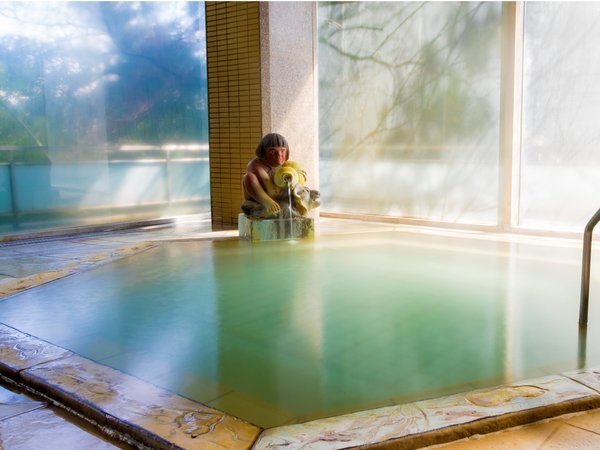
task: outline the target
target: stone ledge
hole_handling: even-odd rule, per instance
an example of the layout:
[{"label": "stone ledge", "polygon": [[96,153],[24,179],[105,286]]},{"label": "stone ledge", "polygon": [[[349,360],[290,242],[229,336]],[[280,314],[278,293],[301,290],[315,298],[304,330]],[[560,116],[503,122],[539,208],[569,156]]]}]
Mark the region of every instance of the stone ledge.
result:
[{"label": "stone ledge", "polygon": [[74,353],[46,342],[0,323],[0,373],[10,378],[16,379],[20,371],[45,363],[70,356]]},{"label": "stone ledge", "polygon": [[155,243],[143,241],[139,243],[122,246],[111,251],[105,251],[88,255],[75,262],[68,262],[63,266],[58,268],[19,278],[3,280],[0,284],[0,298],[16,294],[22,291],[36,287],[46,283],[96,267],[125,257],[134,255],[155,247]]},{"label": "stone ledge", "polygon": [[114,369],[96,363],[63,349],[4,325],[0,323],[0,374],[7,379],[88,420],[100,429],[115,431],[127,441],[132,440],[157,449],[221,449],[244,450],[249,449],[262,429],[237,418],[160,388]]},{"label": "stone ledge", "polygon": [[261,429],[237,418],[165,390],[118,371],[74,355],[67,358],[39,365],[21,372],[21,377],[26,385],[104,427],[118,431],[152,448],[211,449],[221,449],[244,450],[250,448]]},{"label": "stone ledge", "polygon": [[503,414],[499,416],[493,416],[475,420],[462,424],[454,425],[417,434],[402,437],[361,447],[371,450],[401,450],[416,449],[433,445],[448,443],[476,435],[481,435],[508,429],[513,427],[525,425],[566,414],[595,409],[600,407],[600,397],[588,397],[555,404]]},{"label": "stone ledge", "polygon": [[314,238],[314,219],[308,217],[289,219],[263,219],[261,220],[249,218],[243,214],[239,214],[238,219],[238,229],[240,237],[254,242],[300,239],[310,239]]},{"label": "stone ledge", "polygon": [[330,450],[356,447],[374,449],[410,449],[449,442],[476,434],[487,433],[540,420],[558,415],[600,407],[600,395],[595,391],[565,376],[557,375],[486,389],[429,400],[366,411],[299,424],[267,429],[258,439],[252,450],[281,449],[287,450],[317,447],[321,450]]},{"label": "stone ledge", "polygon": [[230,415],[162,389],[116,370],[93,362],[0,323],[0,373],[58,405],[74,411],[99,427],[153,448],[208,449],[294,449],[318,447],[323,450],[356,447],[374,449],[407,449],[448,442],[478,434],[483,434],[556,416],[600,407],[600,368],[592,368],[439,398],[366,411],[264,430]]}]

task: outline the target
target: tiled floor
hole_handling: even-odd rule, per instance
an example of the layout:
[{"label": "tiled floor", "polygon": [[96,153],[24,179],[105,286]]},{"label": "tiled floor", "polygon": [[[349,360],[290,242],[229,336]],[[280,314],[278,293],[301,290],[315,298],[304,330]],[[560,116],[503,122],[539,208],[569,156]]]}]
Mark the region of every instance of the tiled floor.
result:
[{"label": "tiled floor", "polygon": [[42,400],[33,398],[21,392],[0,387],[0,448],[7,450],[43,449],[50,450],[86,449],[101,450],[134,448],[122,442],[114,441],[104,436],[83,421],[71,416]]},{"label": "tiled floor", "polygon": [[476,436],[448,444],[429,447],[427,449],[462,450],[503,450],[507,449],[546,450],[554,449],[577,450],[591,450],[600,448],[600,410],[592,410],[591,412],[561,416],[557,418],[546,420],[529,425],[510,429],[481,436]]},{"label": "tiled floor", "polygon": [[[197,238],[209,230],[210,224],[206,221],[181,223],[171,227],[147,227],[146,229],[49,239],[41,241],[0,245],[0,297],[67,274],[70,270],[92,267],[135,252],[145,243],[149,245],[165,240]],[[44,402],[30,397],[21,392],[0,388],[0,448],[6,450],[43,448],[48,449],[80,449],[130,448],[125,444],[105,439],[83,422]],[[528,425],[431,447],[449,449],[595,449],[600,448],[600,409],[584,413],[566,415]],[[342,223],[344,231],[378,231],[398,229],[398,225],[384,224],[376,226],[362,222],[346,222]],[[339,233],[341,221],[324,219],[319,225],[320,233]],[[218,238],[230,238],[236,236],[235,231],[211,235]],[[0,384],[12,390],[5,381],[0,380]],[[307,448],[320,448],[316,445]]]}]

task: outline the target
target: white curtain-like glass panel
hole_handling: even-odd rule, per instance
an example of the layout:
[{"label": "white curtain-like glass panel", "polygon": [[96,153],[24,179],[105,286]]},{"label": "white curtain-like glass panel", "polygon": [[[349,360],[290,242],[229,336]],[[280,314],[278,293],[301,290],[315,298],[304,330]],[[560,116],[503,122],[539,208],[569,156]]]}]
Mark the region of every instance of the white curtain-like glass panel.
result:
[{"label": "white curtain-like glass panel", "polygon": [[0,7],[0,235],[60,228],[153,218],[209,211],[208,150],[208,113],[207,109],[204,4],[199,2],[1,2]]},{"label": "white curtain-like glass panel", "polygon": [[523,111],[522,156],[520,208],[520,226],[532,228],[581,231],[589,219],[600,207],[600,53],[597,46],[600,41],[600,3],[592,2],[575,3],[565,2],[526,2],[525,13]]},{"label": "white curtain-like glass panel", "polygon": [[501,3],[482,3],[348,2],[350,3],[319,3],[319,55],[320,187],[323,211],[387,215],[465,223],[496,224],[498,211]]}]

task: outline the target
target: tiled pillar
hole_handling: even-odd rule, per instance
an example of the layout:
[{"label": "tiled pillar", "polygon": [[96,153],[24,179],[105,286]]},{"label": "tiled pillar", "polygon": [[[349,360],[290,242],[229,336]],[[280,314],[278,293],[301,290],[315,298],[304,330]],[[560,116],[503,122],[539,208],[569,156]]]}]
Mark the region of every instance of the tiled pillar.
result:
[{"label": "tiled pillar", "polygon": [[212,226],[214,230],[236,228],[242,200],[241,179],[247,164],[254,156],[255,149],[262,136],[270,131],[285,135],[290,145],[292,159],[303,165],[307,170],[310,188],[318,189],[318,166],[315,32],[316,14],[316,2],[206,2],[206,31],[209,111],[209,132]]},{"label": "tiled pillar", "polygon": [[259,2],[206,2],[206,29],[209,117],[209,147],[212,224],[214,231],[237,227],[237,217],[242,199],[241,186],[241,177],[257,143],[262,135],[261,84],[260,70],[261,66],[259,18]]}]

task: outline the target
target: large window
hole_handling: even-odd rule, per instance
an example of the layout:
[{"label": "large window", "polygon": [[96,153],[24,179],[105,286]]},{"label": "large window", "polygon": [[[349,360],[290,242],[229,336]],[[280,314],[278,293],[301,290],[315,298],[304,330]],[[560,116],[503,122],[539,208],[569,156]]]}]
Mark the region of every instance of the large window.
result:
[{"label": "large window", "polygon": [[600,37],[600,4],[592,2],[458,3],[416,2],[354,2],[319,4],[320,141],[322,160],[320,167],[323,211],[386,215],[435,221],[507,226],[554,231],[580,231],[600,205],[600,129],[597,124],[600,113],[600,54],[597,48]]},{"label": "large window", "polygon": [[[530,2],[516,9],[525,26],[513,36],[504,22],[513,3],[489,2],[323,2],[318,4],[320,184],[323,211],[382,215],[467,224],[495,225],[506,219],[506,185],[513,186],[510,225],[550,230],[579,230],[600,205],[600,133],[595,123],[600,113],[600,87],[595,81],[600,62],[596,48],[600,7],[597,3]],[[0,7],[0,234],[39,229],[209,211],[207,102],[203,3],[193,2],[1,2]],[[502,44],[514,40],[524,56],[517,60],[515,99],[506,100],[511,55],[502,51]],[[506,117],[522,119],[514,126],[512,170],[505,168],[507,149]]]},{"label": "large window", "polygon": [[535,228],[583,230],[586,222],[600,207],[600,54],[598,50],[600,39],[600,3],[532,2],[525,5],[523,116],[520,220],[522,225]]},{"label": "large window", "polygon": [[498,212],[498,157],[499,151],[501,3],[375,2],[345,2],[319,4],[320,174],[323,210],[329,211],[389,215],[466,223],[496,223]]},{"label": "large window", "polygon": [[0,234],[86,224],[160,217],[167,215],[208,211],[208,137],[204,26],[204,4],[196,2],[0,2]]}]

